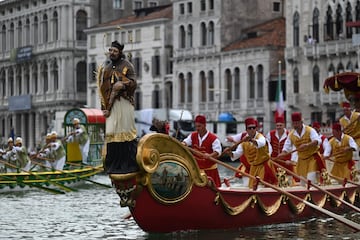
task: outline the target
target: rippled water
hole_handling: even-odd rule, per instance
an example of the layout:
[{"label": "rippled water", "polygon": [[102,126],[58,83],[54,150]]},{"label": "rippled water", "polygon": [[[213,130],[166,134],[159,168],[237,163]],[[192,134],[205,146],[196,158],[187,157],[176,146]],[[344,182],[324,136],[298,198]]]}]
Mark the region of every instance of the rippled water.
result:
[{"label": "rippled water", "polygon": [[[132,218],[123,219],[130,212],[125,208],[120,208],[119,199],[114,190],[88,183],[77,187],[80,191],[56,195],[39,190],[5,193],[0,193],[0,239],[74,239],[78,240],[83,239],[204,239],[208,240],[229,239],[237,240],[246,239],[360,239],[360,234],[355,233],[349,228],[331,218],[314,219],[304,222],[250,228],[228,231],[191,231],[166,234],[148,234],[139,228]],[[360,213],[348,213],[346,217],[360,224]],[[92,179],[102,183],[111,184],[107,176],[101,175]],[[221,176],[229,176],[232,174],[221,168]]]}]

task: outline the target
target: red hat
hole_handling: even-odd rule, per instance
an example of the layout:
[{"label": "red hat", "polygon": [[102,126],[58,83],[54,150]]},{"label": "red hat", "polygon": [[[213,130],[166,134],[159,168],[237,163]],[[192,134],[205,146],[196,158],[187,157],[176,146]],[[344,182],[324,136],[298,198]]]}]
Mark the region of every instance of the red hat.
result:
[{"label": "red hat", "polygon": [[341,106],[344,108],[350,108],[350,103],[348,102],[342,102]]},{"label": "red hat", "polygon": [[203,115],[197,115],[195,118],[195,123],[207,124],[206,123],[206,117]]},{"label": "red hat", "polygon": [[333,123],[332,128],[333,130],[337,130],[341,131],[341,127],[340,123],[336,122],[337,123]]},{"label": "red hat", "polygon": [[255,126],[256,128],[258,124],[256,123],[258,123],[256,119],[249,117],[251,118],[247,118],[245,119],[245,123],[246,127],[251,126]]},{"label": "red hat", "polygon": [[318,122],[313,122],[312,125],[312,127],[316,129],[320,129],[321,127],[320,123]]},{"label": "red hat", "polygon": [[285,117],[279,116],[278,115],[275,119],[275,123],[285,123],[284,118]]},{"label": "red hat", "polygon": [[302,121],[302,116],[300,112],[294,112],[293,114],[292,112],[291,118],[293,122],[298,121]]}]

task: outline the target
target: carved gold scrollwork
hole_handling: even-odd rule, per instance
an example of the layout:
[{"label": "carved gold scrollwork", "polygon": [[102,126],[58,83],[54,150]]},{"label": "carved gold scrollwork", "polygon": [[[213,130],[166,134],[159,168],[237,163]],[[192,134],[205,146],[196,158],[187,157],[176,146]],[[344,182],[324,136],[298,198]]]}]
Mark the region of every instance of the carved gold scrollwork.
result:
[{"label": "carved gold scrollwork", "polygon": [[156,149],[149,148],[145,148],[144,150],[143,148],[142,162],[143,164],[141,165],[144,170],[149,173],[153,173],[156,169],[157,168],[159,163],[160,157],[159,151]]}]

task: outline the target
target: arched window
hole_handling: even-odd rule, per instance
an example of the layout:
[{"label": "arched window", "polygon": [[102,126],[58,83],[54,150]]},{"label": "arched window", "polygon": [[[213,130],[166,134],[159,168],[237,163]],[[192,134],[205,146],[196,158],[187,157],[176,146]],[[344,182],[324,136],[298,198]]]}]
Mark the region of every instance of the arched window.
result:
[{"label": "arched window", "polygon": [[344,34],[343,29],[343,23],[342,8],[340,4],[338,4],[336,11],[336,25],[335,23],[336,28],[336,32],[337,36],[341,36],[339,35]]},{"label": "arched window", "polygon": [[249,88],[249,97],[250,99],[254,99],[255,97],[255,76],[254,69],[251,65],[249,68],[248,66],[248,72]]},{"label": "arched window", "polygon": [[332,17],[332,10],[330,6],[329,5],[326,13],[326,33],[325,40],[333,40],[334,38],[333,20]]},{"label": "arched window", "polygon": [[179,48],[185,48],[186,39],[185,30],[184,26],[180,26],[179,33]]},{"label": "arched window", "polygon": [[28,94],[30,93],[30,77],[29,73],[30,74],[29,66],[27,63],[24,67],[24,85],[25,83],[24,90],[25,92],[23,93]]},{"label": "arched window", "polygon": [[2,35],[1,39],[2,43],[1,49],[2,47],[2,52],[5,52],[6,50],[6,40],[7,38],[6,27],[4,24],[2,27],[1,37]]},{"label": "arched window", "polygon": [[38,27],[38,18],[36,15],[34,18],[34,28],[33,35],[34,33],[33,37],[34,45],[37,45],[38,43],[39,30]]},{"label": "arched window", "polygon": [[[352,22],[352,7],[350,2],[348,2],[346,6],[346,22]],[[352,38],[352,27],[346,27],[346,38]]]},{"label": "arched window", "polygon": [[142,95],[141,90],[138,86],[135,92],[135,110],[139,110],[143,107],[141,107],[142,99]]},{"label": "arched window", "polygon": [[81,10],[77,12],[76,17],[76,40],[85,41],[86,41],[86,35],[83,30],[87,28],[87,14],[85,11]]},{"label": "arched window", "polygon": [[1,69],[0,70],[0,81],[1,93],[0,91],[1,95],[1,98],[4,98],[6,95],[6,84],[5,73],[5,69],[3,68]]},{"label": "arched window", "polygon": [[206,97],[207,89],[207,83],[204,71],[201,71],[199,75],[200,85],[201,83],[200,90],[201,102],[207,102],[207,95]]},{"label": "arched window", "polygon": [[293,72],[293,93],[299,93],[299,73],[298,68],[295,68]]},{"label": "arched window", "polygon": [[300,32],[300,17],[298,12],[295,12],[294,16],[293,17],[293,45],[295,46],[299,46]]},{"label": "arched window", "polygon": [[328,71],[328,75],[331,76],[335,74],[335,68],[333,64],[331,63],[329,66]]},{"label": "arched window", "polygon": [[86,92],[87,90],[86,70],[86,63],[85,61],[81,61],[77,63],[76,70],[76,86],[77,92]]},{"label": "arched window", "polygon": [[17,66],[16,69],[16,82],[15,80],[16,91],[15,95],[21,95],[22,93],[22,70],[20,66]]},{"label": "arched window", "polygon": [[52,68],[52,72],[54,87],[54,91],[57,91],[59,88],[59,76],[58,65],[56,59],[53,60]]},{"label": "arched window", "polygon": [[192,78],[192,73],[189,72],[187,75],[187,103],[192,103],[192,92],[193,94],[192,85],[193,87]]},{"label": "arched window", "polygon": [[32,43],[29,41],[31,41],[30,38],[31,40],[30,35],[30,20],[28,19],[26,19],[25,28],[25,42],[28,44]]},{"label": "arched window", "polygon": [[47,63],[44,61],[41,66],[41,77],[43,85],[43,93],[47,93],[47,92],[49,89],[48,68]]},{"label": "arched window", "polygon": [[209,40],[208,45],[214,45],[214,34],[215,36],[214,31],[214,25],[213,21],[210,21],[208,29],[209,35]]},{"label": "arched window", "polygon": [[18,22],[17,37],[17,47],[21,47],[22,45],[22,36],[23,38],[22,33],[22,22],[20,21]]},{"label": "arched window", "polygon": [[43,43],[47,43],[48,41],[48,18],[46,14],[44,14],[43,17],[42,27]]},{"label": "arched window", "polygon": [[[355,11],[355,15],[356,21],[360,21],[360,0],[357,0],[356,2]],[[360,33],[360,27],[356,27],[356,33]]]},{"label": "arched window", "polygon": [[155,87],[153,91],[152,98],[152,108],[158,108],[162,107],[160,105],[160,89],[158,85],[155,85]]},{"label": "arched window", "polygon": [[214,82],[214,75],[213,71],[209,71],[208,74],[208,83],[209,89],[208,93],[209,99],[210,102],[214,102],[215,101],[214,96],[214,91],[215,87]]},{"label": "arched window", "polygon": [[320,13],[318,9],[319,8],[315,8],[313,12],[313,29],[312,34],[313,34],[312,38],[316,41],[317,44],[319,41],[319,19]]},{"label": "arched window", "polygon": [[184,103],[185,101],[185,81],[184,74],[182,73],[180,73],[178,78],[179,82],[179,101],[180,103]]},{"label": "arched window", "polygon": [[38,68],[36,63],[34,63],[32,67],[32,83],[34,84],[32,88],[35,94],[38,93],[39,90],[38,85]]},{"label": "arched window", "polygon": [[234,71],[234,98],[237,100],[241,99],[240,98],[240,70],[237,66]]},{"label": "arched window", "polygon": [[318,66],[316,64],[313,69],[313,91],[315,92],[319,92],[320,86],[320,71]]},{"label": "arched window", "polygon": [[59,32],[58,21],[58,15],[56,11],[53,14],[53,40],[55,41],[59,40],[59,35],[58,30]]},{"label": "arched window", "polygon": [[207,31],[206,26],[204,22],[203,21],[200,25],[200,31],[201,35],[200,38],[201,44],[199,45],[203,46],[206,46],[207,42],[206,43],[207,39]]},{"label": "arched window", "polygon": [[8,89],[9,95],[10,96],[14,96],[14,73],[13,68],[10,67],[8,71],[8,85],[9,91]]},{"label": "arched window", "polygon": [[263,78],[264,80],[263,73],[263,66],[261,65],[260,64],[257,68],[257,97],[259,98],[263,98],[263,88],[264,82]]},{"label": "arched window", "polygon": [[[227,89],[226,94],[226,100],[231,101],[232,99],[232,89],[233,91],[232,84],[232,77],[230,69],[226,69],[225,72],[225,89]],[[221,89],[220,90],[221,92]]]},{"label": "arched window", "polygon": [[353,72],[354,70],[354,69],[353,65],[351,61],[349,61],[346,66],[346,71]]},{"label": "arched window", "polygon": [[190,48],[194,47],[193,46],[193,28],[191,24],[189,24],[188,27],[188,35],[187,40],[188,38],[188,45],[186,45]]},{"label": "arched window", "polygon": [[342,63],[340,62],[337,67],[337,73],[341,73],[344,72],[344,67]]},{"label": "arched window", "polygon": [[14,48],[14,23],[12,23],[10,24],[9,35],[10,37],[9,42],[10,50]]}]

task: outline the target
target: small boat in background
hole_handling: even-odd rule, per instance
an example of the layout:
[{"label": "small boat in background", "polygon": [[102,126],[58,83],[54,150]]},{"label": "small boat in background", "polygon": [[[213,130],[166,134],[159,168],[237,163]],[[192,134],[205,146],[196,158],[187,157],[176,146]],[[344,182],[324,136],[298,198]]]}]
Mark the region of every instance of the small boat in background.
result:
[{"label": "small boat in background", "polygon": [[96,166],[85,166],[80,165],[76,166],[72,165],[71,168],[64,170],[32,171],[10,172],[4,173],[0,173],[0,192],[6,192],[16,190],[23,190],[32,188],[39,189],[54,193],[62,193],[74,191],[78,191],[74,188],[70,187],[77,183],[88,181],[97,184],[105,185],[94,181],[89,179],[95,175],[103,172],[103,168],[102,165]]}]

